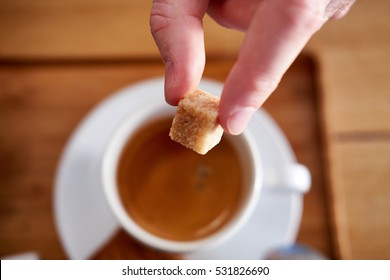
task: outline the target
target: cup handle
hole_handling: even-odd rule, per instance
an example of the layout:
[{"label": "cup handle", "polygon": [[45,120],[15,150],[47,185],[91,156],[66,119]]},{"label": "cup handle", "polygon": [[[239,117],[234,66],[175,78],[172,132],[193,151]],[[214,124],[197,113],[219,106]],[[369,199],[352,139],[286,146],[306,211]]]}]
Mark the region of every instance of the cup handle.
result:
[{"label": "cup handle", "polygon": [[309,171],[306,166],[298,163],[287,164],[289,165],[279,166],[274,166],[265,168],[263,183],[264,188],[271,189],[283,190],[287,190],[305,193],[310,189],[311,183],[311,176]]}]

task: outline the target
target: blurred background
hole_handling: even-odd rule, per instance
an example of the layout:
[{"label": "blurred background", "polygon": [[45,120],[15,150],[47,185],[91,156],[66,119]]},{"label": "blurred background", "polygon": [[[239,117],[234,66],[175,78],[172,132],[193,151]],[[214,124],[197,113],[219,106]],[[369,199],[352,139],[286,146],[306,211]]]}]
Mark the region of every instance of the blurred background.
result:
[{"label": "blurred background", "polygon": [[[136,0],[64,0],[0,0],[0,257],[26,252],[37,252],[42,259],[62,259],[67,257],[61,244],[55,224],[53,209],[54,184],[57,165],[66,143],[77,125],[92,108],[113,92],[127,85],[146,78],[163,75],[163,65],[149,31],[149,12],[152,1]],[[390,12],[390,2],[386,0],[358,1],[344,19],[330,22],[315,35],[286,75],[277,91],[265,105],[265,109],[276,119],[289,139],[299,161],[307,165],[313,174],[313,188],[305,197],[303,218],[296,242],[308,245],[330,259],[390,259]],[[223,82],[233,63],[243,37],[241,33],[219,27],[206,16],[204,23],[207,57],[206,76]],[[178,256],[164,255],[141,246],[119,232],[101,251],[90,258],[169,258]],[[119,247],[132,249],[121,252]]]}]

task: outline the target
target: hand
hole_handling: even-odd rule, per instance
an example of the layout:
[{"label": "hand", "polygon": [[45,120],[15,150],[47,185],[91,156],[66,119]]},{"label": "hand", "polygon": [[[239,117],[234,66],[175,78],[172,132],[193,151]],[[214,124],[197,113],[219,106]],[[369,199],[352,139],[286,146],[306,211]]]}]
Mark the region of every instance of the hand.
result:
[{"label": "hand", "polygon": [[239,55],[225,82],[221,98],[219,114],[219,120],[225,131],[231,134],[239,134],[243,131],[253,114],[265,101],[276,88],[285,72],[301,51],[312,35],[330,18],[339,18],[346,14],[355,0],[154,0],[150,19],[151,31],[165,64],[165,97],[168,103],[176,105],[185,93],[194,90],[199,84],[205,65],[205,55],[202,20],[206,12],[221,25],[246,32],[246,37],[240,50]]}]

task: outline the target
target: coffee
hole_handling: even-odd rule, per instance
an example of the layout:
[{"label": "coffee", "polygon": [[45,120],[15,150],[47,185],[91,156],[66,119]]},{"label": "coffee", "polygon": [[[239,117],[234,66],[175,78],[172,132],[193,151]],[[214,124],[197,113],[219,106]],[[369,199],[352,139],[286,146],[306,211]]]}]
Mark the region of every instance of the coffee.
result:
[{"label": "coffee", "polygon": [[225,135],[218,146],[205,155],[200,155],[171,140],[168,135],[173,117],[167,117],[148,122],[137,130],[128,141],[121,154],[117,170],[117,184],[122,203],[127,212],[137,224],[154,235],[164,238],[177,241],[190,241],[203,238],[217,231],[231,221],[240,207],[243,197],[243,169],[238,152],[231,140]]}]

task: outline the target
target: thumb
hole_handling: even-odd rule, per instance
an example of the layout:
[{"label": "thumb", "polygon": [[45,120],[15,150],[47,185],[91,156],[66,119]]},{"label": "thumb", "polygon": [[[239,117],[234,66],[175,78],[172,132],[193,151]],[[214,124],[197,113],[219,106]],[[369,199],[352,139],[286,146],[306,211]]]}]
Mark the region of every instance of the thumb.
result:
[{"label": "thumb", "polygon": [[175,106],[185,93],[195,89],[199,83],[204,69],[205,61],[204,38],[202,20],[207,9],[208,4],[208,0],[154,0],[151,11],[150,20],[151,32],[165,64],[165,97],[168,103]]}]

